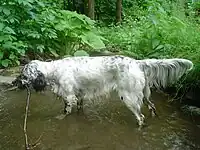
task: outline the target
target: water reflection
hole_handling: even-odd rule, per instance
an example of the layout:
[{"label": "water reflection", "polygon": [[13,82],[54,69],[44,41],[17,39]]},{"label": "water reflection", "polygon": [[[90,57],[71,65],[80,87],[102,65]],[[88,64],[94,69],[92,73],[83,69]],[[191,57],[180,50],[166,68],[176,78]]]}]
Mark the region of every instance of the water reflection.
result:
[{"label": "water reflection", "polygon": [[[170,106],[167,102],[167,98],[156,93],[153,94],[153,98],[156,102],[159,118],[151,118],[146,108],[143,111],[145,115],[148,126],[141,131],[138,132],[135,118],[127,108],[119,101],[108,101],[98,104],[94,103],[93,105],[85,104],[84,109],[84,114],[77,114],[76,112],[62,120],[58,120],[55,118],[63,109],[62,101],[56,101],[52,94],[47,92],[43,94],[32,94],[30,106],[30,111],[28,121],[28,133],[30,137],[30,141],[34,141],[43,133],[41,144],[37,149],[48,150],[127,150],[131,150],[135,149],[139,150],[158,149],[167,149],[171,150],[178,149],[188,150],[195,149],[200,149],[200,130],[191,119],[190,117],[184,116],[182,112],[179,112],[175,106]],[[26,101],[25,102],[26,95],[25,91],[19,91],[6,93],[0,96],[1,100],[0,107],[0,149],[12,149],[14,150],[23,149],[24,141],[23,132],[22,128]]]}]

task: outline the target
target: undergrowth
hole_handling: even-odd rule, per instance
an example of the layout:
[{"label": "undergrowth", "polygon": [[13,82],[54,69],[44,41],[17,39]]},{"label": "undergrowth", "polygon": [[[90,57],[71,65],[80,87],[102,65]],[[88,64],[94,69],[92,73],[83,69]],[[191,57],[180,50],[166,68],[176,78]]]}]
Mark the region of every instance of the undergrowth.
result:
[{"label": "undergrowth", "polygon": [[[77,50],[88,49],[95,49],[104,48],[103,38],[96,31],[95,22],[86,16],[78,13],[60,9],[59,5],[56,4],[56,2],[47,0],[2,0],[0,3],[0,67],[6,67],[18,65],[20,64],[20,58],[30,53],[38,58],[37,56],[44,55],[46,53],[54,58],[61,57],[59,56],[73,55]],[[84,54],[81,50],[79,53],[83,55]]]},{"label": "undergrowth", "polygon": [[191,60],[194,64],[194,69],[190,73],[185,76],[178,82],[174,85],[178,90],[177,96],[181,93],[185,93],[190,87],[195,87],[200,86],[200,48],[200,25],[196,21],[198,17],[197,16],[195,20],[193,16],[186,16],[184,10],[183,12],[184,7],[178,3],[166,3],[151,1],[146,2],[147,9],[145,11],[142,9],[134,9],[133,7],[133,12],[140,15],[136,17],[130,15],[132,10],[129,10],[129,14],[121,25],[115,25],[103,26],[99,29],[103,36],[108,40],[107,45],[115,45],[121,49],[121,54],[126,55],[132,57],[136,59],[155,58],[185,58]]},{"label": "undergrowth", "polygon": [[176,84],[177,89],[186,90],[190,87],[200,86],[200,38],[200,7],[199,2],[195,2],[190,0],[185,1],[177,0],[123,0],[122,24],[114,25],[115,0],[105,1],[97,0],[95,9],[98,20],[94,21],[84,15],[62,9],[58,0],[54,1],[50,0],[2,0],[0,3],[0,67],[5,67],[19,65],[21,57],[30,54],[43,57],[47,55],[56,58],[74,55],[76,56],[85,55],[89,55],[91,52],[104,50],[132,57],[136,59],[153,58],[185,58],[191,60],[194,64],[194,69],[185,77]]}]

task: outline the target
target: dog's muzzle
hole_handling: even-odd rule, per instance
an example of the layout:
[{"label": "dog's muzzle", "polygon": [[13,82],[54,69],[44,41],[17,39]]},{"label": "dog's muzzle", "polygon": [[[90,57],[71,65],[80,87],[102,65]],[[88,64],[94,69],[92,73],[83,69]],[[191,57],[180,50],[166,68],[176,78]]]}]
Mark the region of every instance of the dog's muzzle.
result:
[{"label": "dog's muzzle", "polygon": [[29,80],[26,78],[25,78],[21,75],[18,76],[12,83],[13,86],[17,86],[18,88],[23,90],[24,89],[27,87],[32,88],[37,92],[42,91],[44,91],[46,86],[47,86],[47,84],[45,80],[45,78],[43,74],[38,74],[37,78],[33,80]]},{"label": "dog's muzzle", "polygon": [[15,86],[16,86],[20,89],[25,89],[27,85],[28,87],[28,84],[25,84],[22,79],[21,76],[22,75],[18,76],[13,82],[12,80],[12,85]]}]

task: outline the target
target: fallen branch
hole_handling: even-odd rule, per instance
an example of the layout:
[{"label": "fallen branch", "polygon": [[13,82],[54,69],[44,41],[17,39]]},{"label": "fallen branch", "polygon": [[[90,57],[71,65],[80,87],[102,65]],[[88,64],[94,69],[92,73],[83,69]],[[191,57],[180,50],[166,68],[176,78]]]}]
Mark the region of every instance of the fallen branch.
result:
[{"label": "fallen branch", "polygon": [[27,100],[25,112],[24,123],[24,128],[23,126],[25,141],[25,150],[28,150],[33,149],[39,145],[40,143],[39,142],[42,136],[41,134],[40,136],[36,141],[34,144],[29,144],[28,142],[27,127],[27,122],[28,114],[30,99],[31,93],[29,88],[30,87],[26,86],[27,92]]},{"label": "fallen branch", "polygon": [[28,112],[30,100],[31,93],[29,88],[27,85],[26,89],[27,87],[27,100],[25,112],[24,125],[24,129],[23,127],[24,132],[25,142],[25,150],[31,149],[29,147],[28,141],[27,130],[27,124]]},{"label": "fallen branch", "polygon": [[16,86],[13,87],[11,87],[4,90],[2,90],[2,92],[6,92],[13,91],[19,88]]}]

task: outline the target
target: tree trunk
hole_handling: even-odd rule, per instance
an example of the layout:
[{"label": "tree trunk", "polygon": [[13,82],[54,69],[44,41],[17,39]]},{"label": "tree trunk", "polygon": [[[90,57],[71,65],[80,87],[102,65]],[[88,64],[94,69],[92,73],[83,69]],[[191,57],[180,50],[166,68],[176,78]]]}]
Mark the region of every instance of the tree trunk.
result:
[{"label": "tree trunk", "polygon": [[85,8],[84,4],[84,0],[78,0],[80,1],[79,6],[80,12],[81,14],[85,14],[85,9],[83,8]]},{"label": "tree trunk", "polygon": [[76,0],[72,0],[72,10],[75,11],[76,11]]},{"label": "tree trunk", "polygon": [[66,10],[67,8],[66,0],[63,0],[63,9]]},{"label": "tree trunk", "polygon": [[94,20],[94,0],[88,0],[88,17],[89,17]]},{"label": "tree trunk", "polygon": [[[71,1],[69,0],[67,0],[67,6],[67,10],[70,10],[71,12],[72,8]],[[66,1],[66,0],[65,0],[65,1]]]},{"label": "tree trunk", "polygon": [[87,17],[88,11],[88,0],[84,0],[84,13]]},{"label": "tree trunk", "polygon": [[122,0],[116,0],[116,22],[119,23],[122,21],[122,14],[121,16],[122,12]]}]

